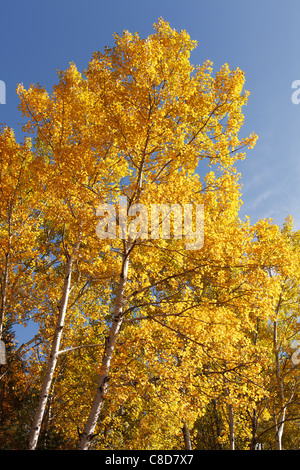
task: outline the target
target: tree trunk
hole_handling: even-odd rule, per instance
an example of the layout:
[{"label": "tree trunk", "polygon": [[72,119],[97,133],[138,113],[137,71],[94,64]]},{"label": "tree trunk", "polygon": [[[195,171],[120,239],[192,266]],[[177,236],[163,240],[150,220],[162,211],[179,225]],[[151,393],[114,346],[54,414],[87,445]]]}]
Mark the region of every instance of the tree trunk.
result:
[{"label": "tree trunk", "polygon": [[62,296],[59,307],[59,313],[57,319],[56,326],[49,358],[46,371],[44,378],[37,408],[35,412],[30,432],[28,448],[30,450],[35,450],[37,445],[43,419],[51,386],[58,357],[60,344],[64,325],[66,312],[70,291],[71,275],[74,258],[67,253],[67,259],[65,271],[65,278]]},{"label": "tree trunk", "polygon": [[101,365],[101,372],[99,376],[96,392],[89,416],[87,420],[79,443],[78,450],[87,450],[94,435],[94,431],[96,427],[97,423],[103,404],[107,390],[107,383],[109,379],[109,374],[111,362],[116,343],[123,321],[123,304],[125,288],[127,280],[127,276],[129,260],[129,250],[125,250],[116,299],[113,321],[110,329],[109,334],[106,338],[104,350]]},{"label": "tree trunk", "polygon": [[282,437],[284,428],[284,424],[286,411],[286,407],[284,403],[285,400],[284,397],[283,380],[281,375],[279,353],[279,349],[277,335],[277,323],[278,322],[274,321],[273,326],[273,342],[275,358],[276,377],[278,389],[279,397],[280,408],[280,412],[278,418],[275,414],[275,421],[276,443],[276,450],[282,450]]},{"label": "tree trunk", "polygon": [[251,449],[249,450],[256,450],[256,436],[258,420],[257,419],[257,413],[255,407],[253,411],[253,415],[251,418],[251,422],[252,434],[249,448]]},{"label": "tree trunk", "polygon": [[283,412],[279,414],[279,418],[275,420],[276,438],[276,450],[282,450],[282,438],[284,427],[285,416],[286,412],[286,409],[285,406]]},{"label": "tree trunk", "polygon": [[1,341],[3,330],[3,326],[6,312],[7,294],[7,290],[9,279],[9,267],[10,259],[11,243],[12,237],[11,228],[12,210],[11,206],[8,221],[8,244],[7,251],[5,254],[5,265],[3,277],[1,284],[1,301],[0,324],[0,339]]},{"label": "tree trunk", "polygon": [[[212,398],[213,409],[214,419],[215,417],[216,431],[217,437],[218,439],[221,435],[221,422],[220,417],[218,413],[217,404],[217,400],[215,397],[213,400]],[[223,443],[221,442],[215,442],[215,447],[216,447],[221,450],[223,450]]]},{"label": "tree trunk", "polygon": [[185,450],[192,450],[192,446],[191,443],[189,427],[187,422],[184,422],[183,428],[182,428],[184,439],[185,446]]},{"label": "tree trunk", "polygon": [[231,404],[230,403],[228,407],[229,413],[229,423],[230,441],[230,450],[235,450],[235,446],[234,421],[234,414],[233,405]]}]

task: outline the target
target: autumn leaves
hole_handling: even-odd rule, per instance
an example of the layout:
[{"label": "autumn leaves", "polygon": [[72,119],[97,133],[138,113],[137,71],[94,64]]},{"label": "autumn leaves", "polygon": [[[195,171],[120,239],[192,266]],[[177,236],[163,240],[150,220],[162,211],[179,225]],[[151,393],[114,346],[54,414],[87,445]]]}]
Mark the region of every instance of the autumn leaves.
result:
[{"label": "autumn leaves", "polygon": [[[82,75],[73,63],[62,73],[50,94],[40,86],[18,87],[21,112],[27,120],[23,130],[34,135],[32,143],[16,144],[11,130],[3,129],[1,136],[1,199],[8,202],[1,207],[1,292],[3,321],[19,320],[25,323],[29,314],[39,326],[42,344],[32,350],[28,364],[28,382],[34,377],[35,390],[39,390],[38,404],[32,420],[29,449],[37,448],[41,431],[51,422],[55,432],[68,434],[69,448],[170,448],[183,445],[182,428],[195,444],[195,426],[208,410],[213,400],[217,409],[225,409],[231,425],[218,437],[220,444],[228,442],[234,447],[233,429],[238,430],[244,408],[252,414],[269,393],[263,371],[273,363],[268,351],[270,335],[269,327],[283,276],[293,276],[295,251],[287,235],[269,222],[261,221],[255,226],[239,219],[240,185],[234,162],[244,157],[244,150],[255,145],[256,135],[239,139],[238,133],[243,122],[242,107],[247,103],[248,93],[243,91],[244,75],[239,69],[232,72],[227,64],[213,77],[210,61],[198,67],[191,66],[189,58],[195,44],[185,31],[177,32],[161,19],[155,26],[155,32],[145,40],[127,32],[115,38],[115,46],[95,54]],[[187,250],[185,237],[176,236],[176,222],[183,223],[184,208],[204,207],[205,243]],[[159,234],[158,225],[166,236],[142,237],[143,211],[149,215],[154,204],[164,216],[157,215],[153,233]],[[125,234],[120,214],[109,210],[124,200],[123,220],[139,214],[129,234]],[[200,217],[189,218],[189,235],[199,235]],[[210,167],[204,176],[197,173],[200,159]],[[179,210],[170,223],[171,208]],[[109,237],[110,229],[121,236]]]}]

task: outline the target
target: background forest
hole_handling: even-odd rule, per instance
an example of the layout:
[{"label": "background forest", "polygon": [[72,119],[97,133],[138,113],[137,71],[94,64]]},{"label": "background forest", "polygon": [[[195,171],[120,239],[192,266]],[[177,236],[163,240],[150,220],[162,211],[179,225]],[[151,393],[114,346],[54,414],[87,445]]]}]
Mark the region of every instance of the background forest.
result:
[{"label": "background forest", "polygon": [[[2,124],[0,136],[0,322],[2,349],[0,372],[0,449],[88,449],[179,449],[212,450],[296,449],[300,448],[299,319],[300,233],[293,228],[293,219],[289,215],[281,226],[264,217],[253,224],[249,218],[240,216],[242,204],[241,174],[238,168],[258,140],[255,133],[240,137],[244,119],[243,110],[249,98],[243,71],[225,64],[215,71],[210,60],[194,66],[189,57],[197,44],[185,30],[178,31],[160,17],[147,39],[128,31],[114,35],[114,45],[94,54],[83,73],[72,63],[58,74],[57,82],[49,93],[42,85],[17,85],[23,137],[17,140],[13,128]],[[134,221],[134,204],[204,205],[204,244],[200,249],[186,250],[186,239],[175,237],[172,223],[170,240],[141,235],[136,223],[136,236],[98,238],[96,228],[100,221],[99,204],[117,204],[121,197],[127,197],[127,220]],[[15,340],[15,325],[35,325],[39,330],[33,338],[21,344]],[[116,225],[119,230],[121,214],[117,214]]]}]

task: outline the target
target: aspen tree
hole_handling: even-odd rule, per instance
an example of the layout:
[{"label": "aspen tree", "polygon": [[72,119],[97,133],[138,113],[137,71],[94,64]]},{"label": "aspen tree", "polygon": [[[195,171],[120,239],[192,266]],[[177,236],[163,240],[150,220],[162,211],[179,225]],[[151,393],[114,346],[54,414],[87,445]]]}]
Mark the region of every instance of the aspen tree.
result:
[{"label": "aspen tree", "polygon": [[[213,310],[217,305],[219,317],[224,325],[229,324],[233,309],[226,306],[225,293],[228,288],[226,277],[229,265],[241,262],[242,252],[235,253],[225,246],[238,230],[240,236],[247,231],[237,218],[240,201],[240,190],[233,162],[244,158],[243,147],[251,148],[256,142],[256,134],[240,139],[237,134],[243,122],[242,108],[247,102],[248,92],[243,91],[244,75],[240,69],[232,70],[226,64],[212,77],[212,64],[208,61],[197,68],[190,63],[190,54],[196,45],[185,31],[176,32],[161,18],[155,26],[155,32],[145,40],[126,31],[122,36],[115,35],[115,46],[94,54],[83,77],[72,63],[65,72],[59,72],[59,81],[50,96],[42,87],[33,85],[27,90],[19,85],[20,109],[28,119],[23,131],[36,132],[40,142],[48,148],[48,161],[44,161],[44,183],[50,196],[45,212],[45,220],[53,220],[57,229],[65,224],[70,246],[75,246],[79,234],[78,256],[80,269],[103,288],[105,297],[110,291],[111,305],[103,347],[98,366],[99,374],[91,407],[81,432],[79,450],[90,447],[109,387],[114,387],[110,376],[122,333],[126,334],[128,321],[138,319],[139,325],[145,324],[145,337],[151,337],[158,325],[160,330],[197,345],[202,357],[210,358],[218,374],[222,369],[216,358],[223,348],[216,342],[220,328],[213,320]],[[149,210],[152,204],[205,205],[209,216],[205,220],[206,242],[194,251],[186,249],[186,237],[175,237],[175,227],[171,228],[170,239],[152,239],[149,232],[139,232],[137,223],[131,225],[134,233],[124,234],[122,220],[131,218],[141,205]],[[118,204],[122,198],[128,202],[124,214],[116,213],[116,239],[97,239],[96,231],[98,207],[105,204]],[[203,184],[196,172],[201,159],[210,166],[218,164],[218,170],[207,173]],[[207,314],[214,326],[215,343],[209,338],[208,329],[201,326]],[[176,391],[181,425],[188,406]],[[172,372],[178,383],[187,382],[187,376],[180,377],[183,368]],[[220,299],[207,296],[216,293],[218,282],[225,284]],[[234,359],[234,348],[227,352],[234,367],[241,367]],[[233,332],[228,327],[223,329],[226,339]],[[59,259],[63,258],[64,250],[56,252]],[[192,361],[190,375],[197,364]],[[242,273],[238,265],[237,272]]]}]

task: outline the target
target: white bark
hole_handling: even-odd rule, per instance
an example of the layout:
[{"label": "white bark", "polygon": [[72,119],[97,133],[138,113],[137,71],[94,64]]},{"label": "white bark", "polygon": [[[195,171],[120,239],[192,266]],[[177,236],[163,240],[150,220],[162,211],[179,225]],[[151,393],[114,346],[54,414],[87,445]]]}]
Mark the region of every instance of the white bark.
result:
[{"label": "white bark", "polygon": [[233,405],[230,403],[228,407],[229,413],[229,423],[230,441],[230,450],[235,450],[235,438],[234,419],[234,414]]},{"label": "white bark", "polygon": [[283,412],[279,414],[278,421],[276,418],[275,422],[276,426],[275,425],[276,431],[276,450],[282,450],[282,437],[284,428],[284,424],[286,411],[286,407],[284,407]]},{"label": "white bark", "polygon": [[65,270],[65,276],[62,296],[59,307],[59,311],[56,323],[56,326],[49,358],[40,394],[38,406],[35,412],[30,433],[28,449],[31,450],[35,450],[37,445],[42,423],[53,378],[54,372],[56,367],[61,339],[64,325],[66,312],[70,291],[72,267],[74,258],[67,253],[67,260]]},{"label": "white bark", "polygon": [[129,260],[129,253],[127,249],[125,251],[122,268],[116,298],[113,321],[109,333],[106,339],[104,351],[101,366],[101,372],[99,376],[96,392],[89,416],[85,425],[78,448],[80,450],[87,450],[89,447],[103,404],[107,390],[107,383],[109,379],[109,372],[112,358],[116,343],[123,321],[123,304],[125,288],[127,280],[127,276]]},{"label": "white bark", "polygon": [[279,397],[280,408],[280,412],[278,418],[275,414],[276,445],[276,450],[282,450],[282,438],[284,427],[285,418],[286,412],[286,405],[284,404],[285,400],[284,394],[283,381],[280,368],[279,349],[277,335],[277,323],[278,322],[274,321],[273,328],[273,345],[274,347],[275,359],[276,377],[278,389]]}]

